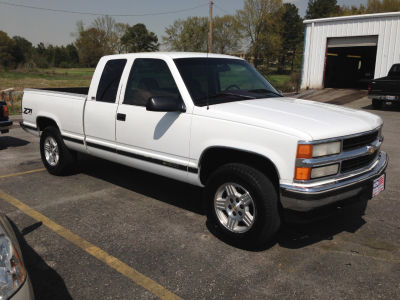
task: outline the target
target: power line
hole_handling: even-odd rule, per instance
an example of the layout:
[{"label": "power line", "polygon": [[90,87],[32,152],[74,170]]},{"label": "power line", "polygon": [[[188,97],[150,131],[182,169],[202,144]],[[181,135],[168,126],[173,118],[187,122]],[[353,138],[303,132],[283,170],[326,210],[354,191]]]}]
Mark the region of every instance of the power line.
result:
[{"label": "power line", "polygon": [[154,13],[132,14],[107,14],[87,12],[75,11],[59,9],[55,9],[40,7],[33,6],[29,5],[12,3],[0,1],[0,4],[16,7],[19,7],[45,11],[65,13],[85,15],[100,16],[106,16],[106,15],[114,17],[132,17],[151,16],[164,15],[171,14],[188,11],[196,9],[204,6],[208,6],[208,3],[202,4],[194,7],[183,9],[173,11],[159,12]]},{"label": "power line", "polygon": [[219,5],[214,2],[214,6],[215,6],[219,9],[225,13],[230,14],[232,14],[226,10]]}]

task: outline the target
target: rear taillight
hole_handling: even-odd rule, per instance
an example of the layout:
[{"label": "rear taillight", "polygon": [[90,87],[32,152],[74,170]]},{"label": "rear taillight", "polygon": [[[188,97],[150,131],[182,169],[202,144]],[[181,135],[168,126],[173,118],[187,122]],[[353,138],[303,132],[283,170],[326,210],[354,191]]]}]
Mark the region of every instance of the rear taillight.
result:
[{"label": "rear taillight", "polygon": [[371,92],[372,86],[370,82],[368,85],[368,92]]},{"label": "rear taillight", "polygon": [[9,115],[8,107],[9,106],[5,105],[3,107],[3,115],[4,117],[8,117]]}]

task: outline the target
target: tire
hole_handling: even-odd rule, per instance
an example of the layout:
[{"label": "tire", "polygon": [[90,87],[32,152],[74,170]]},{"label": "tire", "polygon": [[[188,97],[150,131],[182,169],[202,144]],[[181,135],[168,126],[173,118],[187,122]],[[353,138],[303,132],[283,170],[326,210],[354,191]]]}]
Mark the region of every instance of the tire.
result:
[{"label": "tire", "polygon": [[281,222],[278,203],[278,195],[276,189],[270,179],[265,175],[259,171],[247,165],[235,163],[231,163],[218,168],[209,178],[206,185],[205,195],[208,202],[208,222],[220,237],[228,242],[238,246],[253,247],[260,246],[272,241],[275,235],[279,230]]},{"label": "tire", "polygon": [[72,171],[72,170],[75,165],[76,158],[75,153],[69,150],[65,145],[59,131],[56,127],[47,127],[41,135],[40,142],[40,148],[41,158],[44,165],[50,174],[59,176],[61,175],[65,175]]},{"label": "tire", "polygon": [[374,109],[382,109],[384,103],[381,101],[377,99],[372,99],[372,105]]}]

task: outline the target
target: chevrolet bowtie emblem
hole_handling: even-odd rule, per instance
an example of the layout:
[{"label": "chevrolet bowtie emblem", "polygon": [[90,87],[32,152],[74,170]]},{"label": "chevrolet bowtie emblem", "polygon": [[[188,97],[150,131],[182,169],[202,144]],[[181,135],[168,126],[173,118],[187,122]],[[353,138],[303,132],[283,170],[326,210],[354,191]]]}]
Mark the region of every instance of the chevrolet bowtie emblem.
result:
[{"label": "chevrolet bowtie emblem", "polygon": [[367,149],[368,153],[372,154],[376,152],[375,151],[378,149],[376,148],[378,147],[369,145],[368,147],[367,145]]}]

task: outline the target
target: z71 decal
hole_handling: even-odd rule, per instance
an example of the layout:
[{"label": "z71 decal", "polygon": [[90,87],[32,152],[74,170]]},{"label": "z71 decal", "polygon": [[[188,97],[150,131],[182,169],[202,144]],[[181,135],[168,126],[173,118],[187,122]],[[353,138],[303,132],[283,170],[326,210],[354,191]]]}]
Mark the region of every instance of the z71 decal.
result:
[{"label": "z71 decal", "polygon": [[28,114],[31,115],[32,113],[32,109],[30,108],[24,108],[24,114]]}]

